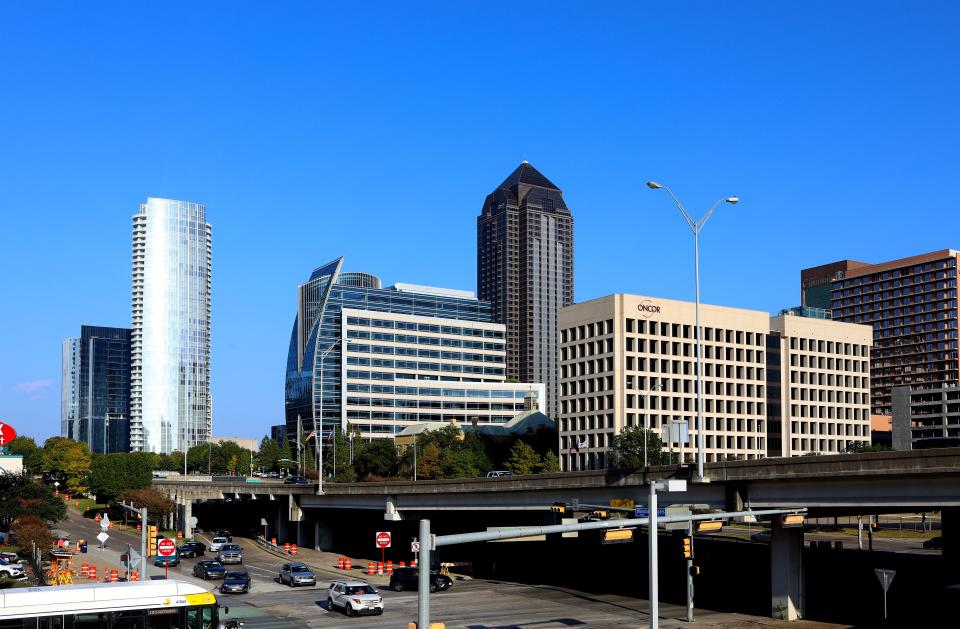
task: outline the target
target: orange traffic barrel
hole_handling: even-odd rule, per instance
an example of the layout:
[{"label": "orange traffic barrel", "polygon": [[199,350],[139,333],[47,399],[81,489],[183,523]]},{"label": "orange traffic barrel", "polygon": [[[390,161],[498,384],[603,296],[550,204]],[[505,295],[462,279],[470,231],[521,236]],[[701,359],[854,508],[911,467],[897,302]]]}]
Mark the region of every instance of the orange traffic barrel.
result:
[{"label": "orange traffic barrel", "polygon": [[119,580],[119,571],[115,569],[110,571],[110,582],[118,582]]},{"label": "orange traffic barrel", "polygon": [[410,564],[411,567],[417,567],[417,559],[416,561],[415,559],[411,561]]},{"label": "orange traffic barrel", "polygon": [[344,570],[352,570],[352,562],[350,558],[345,558],[344,563]]},{"label": "orange traffic barrel", "polygon": [[297,546],[296,544],[292,544],[290,550],[290,554],[293,555],[297,555]]},{"label": "orange traffic barrel", "polygon": [[367,573],[368,575],[372,575],[376,574],[376,567],[374,562],[369,562],[368,565]]},{"label": "orange traffic barrel", "polygon": [[384,564],[381,562],[377,562],[377,575],[383,575],[384,573]]},{"label": "orange traffic barrel", "polygon": [[182,540],[183,538],[183,532],[181,531],[177,531],[177,538],[178,540]]},{"label": "orange traffic barrel", "polygon": [[393,564],[392,560],[387,560],[385,568],[385,572],[388,576],[393,574]]},{"label": "orange traffic barrel", "polygon": [[344,569],[345,563],[345,558],[343,557],[339,557],[338,560],[337,569],[342,570]]},{"label": "orange traffic barrel", "polygon": [[89,572],[89,567],[87,563],[82,563],[80,571],[80,576],[83,577],[87,577]]},{"label": "orange traffic barrel", "polygon": [[95,566],[91,565],[88,568],[87,577],[91,580],[96,580],[97,578],[97,570]]},{"label": "orange traffic barrel", "polygon": [[129,581],[139,581],[139,575],[138,571],[132,571],[129,576]]},{"label": "orange traffic barrel", "polygon": [[271,540],[271,544],[275,546],[277,545],[276,537],[272,537]]}]

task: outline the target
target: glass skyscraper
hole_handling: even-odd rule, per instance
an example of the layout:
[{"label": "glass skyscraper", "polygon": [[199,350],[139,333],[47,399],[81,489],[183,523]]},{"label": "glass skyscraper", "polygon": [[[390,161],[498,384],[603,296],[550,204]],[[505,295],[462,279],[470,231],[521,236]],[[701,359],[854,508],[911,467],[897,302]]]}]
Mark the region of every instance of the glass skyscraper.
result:
[{"label": "glass skyscraper", "polygon": [[205,441],[212,433],[210,372],[212,228],[206,221],[205,207],[197,203],[150,197],[133,218],[131,406],[130,450],[165,453],[190,447]]},{"label": "glass skyscraper", "polygon": [[370,274],[341,272],[342,257],[316,269],[305,284],[298,287],[298,308],[291,337],[286,374],[286,433],[290,441],[315,429],[324,431],[349,426],[359,429],[365,439],[392,437],[413,421],[476,421],[480,423],[504,423],[523,409],[523,397],[532,391],[542,400],[543,385],[506,383],[504,326],[493,322],[490,303],[476,299],[471,292],[403,284],[381,289],[380,279]]},{"label": "glass skyscraper", "polygon": [[80,339],[76,338],[69,338],[64,340],[62,347],[61,405],[61,437],[77,440],[77,425],[79,401]]},{"label": "glass skyscraper", "polygon": [[523,382],[542,382],[547,386],[545,413],[555,419],[559,414],[558,389],[558,311],[574,302],[574,254],[573,217],[566,205],[560,189],[525,160],[514,172],[486,197],[477,224],[477,282],[479,299],[492,302],[494,320],[506,326],[507,356],[507,376]]}]

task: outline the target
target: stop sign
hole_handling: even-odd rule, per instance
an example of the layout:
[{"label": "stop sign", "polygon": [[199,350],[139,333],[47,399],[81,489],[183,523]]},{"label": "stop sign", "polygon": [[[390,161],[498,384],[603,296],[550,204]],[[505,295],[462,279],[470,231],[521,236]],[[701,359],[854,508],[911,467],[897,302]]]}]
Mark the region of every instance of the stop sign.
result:
[{"label": "stop sign", "polygon": [[15,438],[17,434],[13,427],[0,421],[0,446],[9,445],[10,442]]},{"label": "stop sign", "polygon": [[160,556],[166,557],[174,555],[176,551],[176,545],[174,541],[170,539],[162,539],[157,541],[157,551]]},{"label": "stop sign", "polygon": [[391,532],[377,532],[375,540],[376,542],[376,546],[380,548],[386,548],[391,547]]}]

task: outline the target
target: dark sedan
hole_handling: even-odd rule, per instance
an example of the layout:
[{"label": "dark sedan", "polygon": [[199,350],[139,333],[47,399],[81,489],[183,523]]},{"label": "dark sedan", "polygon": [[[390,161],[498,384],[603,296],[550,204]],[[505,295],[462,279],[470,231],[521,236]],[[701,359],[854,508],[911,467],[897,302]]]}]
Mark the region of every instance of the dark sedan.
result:
[{"label": "dark sedan", "polygon": [[223,583],[220,588],[221,593],[246,593],[250,591],[251,581],[249,574],[244,571],[231,571],[226,572]]},{"label": "dark sedan", "polygon": [[301,485],[309,484],[310,481],[306,478],[302,476],[288,476],[283,480],[284,484],[296,484]]},{"label": "dark sedan", "polygon": [[205,554],[206,548],[205,544],[198,542],[186,542],[178,547],[178,555],[185,558],[193,558],[202,556]]},{"label": "dark sedan", "polygon": [[180,564],[180,557],[177,553],[169,556],[156,556],[154,561],[154,565],[160,567],[174,567]]},{"label": "dark sedan", "polygon": [[193,569],[193,575],[200,578],[207,579],[215,579],[224,578],[226,570],[218,561],[212,560],[204,560],[197,563]]},{"label": "dark sedan", "polygon": [[943,549],[943,540],[942,536],[937,536],[924,541],[922,545],[924,549]]},{"label": "dark sedan", "polygon": [[[414,567],[404,567],[402,568],[396,568],[390,580],[390,587],[396,591],[411,590],[418,590],[419,576],[418,568]],[[436,592],[446,590],[450,588],[453,583],[451,578],[436,571],[431,571],[430,578],[430,592]]]}]

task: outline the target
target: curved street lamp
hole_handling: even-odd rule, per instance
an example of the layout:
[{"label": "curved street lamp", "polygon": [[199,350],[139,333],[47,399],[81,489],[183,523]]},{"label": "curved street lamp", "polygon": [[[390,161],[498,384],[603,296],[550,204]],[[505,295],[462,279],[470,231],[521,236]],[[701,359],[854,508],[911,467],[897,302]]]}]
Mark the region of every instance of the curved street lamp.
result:
[{"label": "curved street lamp", "polygon": [[702,399],[703,389],[703,368],[702,359],[703,355],[702,336],[702,331],[700,323],[700,293],[699,270],[699,234],[711,216],[717,206],[723,203],[737,204],[740,199],[736,196],[722,198],[715,202],[699,220],[694,220],[688,213],[670,189],[654,181],[648,181],[646,185],[652,190],[663,190],[671,197],[686,223],[694,234],[695,248],[695,293],[696,297],[695,316],[697,359],[697,414],[696,418],[697,444],[697,473],[699,478],[703,478],[704,453],[703,448],[704,441],[703,426],[703,403]]}]

